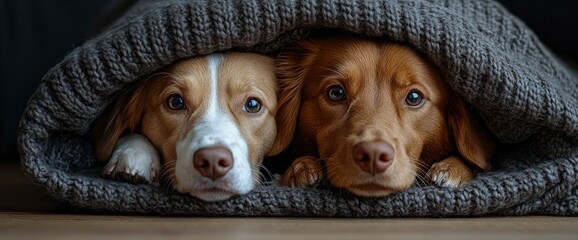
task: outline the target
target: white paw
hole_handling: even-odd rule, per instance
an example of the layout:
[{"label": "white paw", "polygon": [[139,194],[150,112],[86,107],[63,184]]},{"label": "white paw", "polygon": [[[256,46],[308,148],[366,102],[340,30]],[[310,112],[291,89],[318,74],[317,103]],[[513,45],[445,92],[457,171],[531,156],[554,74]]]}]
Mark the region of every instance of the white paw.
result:
[{"label": "white paw", "polygon": [[104,169],[104,173],[105,177],[124,180],[135,183],[142,183],[146,182],[151,183],[155,181],[161,168],[161,164],[159,155],[157,151],[150,141],[145,137],[139,134],[130,134],[121,138],[116,145],[111,157]]},{"label": "white paw", "polygon": [[453,188],[457,188],[471,181],[475,177],[472,171],[460,161],[457,161],[457,158],[453,157],[436,163],[432,165],[427,174],[428,178],[434,183],[439,186]]},{"label": "white paw", "polygon": [[444,187],[455,188],[460,187],[461,184],[457,181],[456,180],[451,178],[449,173],[444,171],[441,171],[431,176],[431,181],[437,185],[440,186]]}]

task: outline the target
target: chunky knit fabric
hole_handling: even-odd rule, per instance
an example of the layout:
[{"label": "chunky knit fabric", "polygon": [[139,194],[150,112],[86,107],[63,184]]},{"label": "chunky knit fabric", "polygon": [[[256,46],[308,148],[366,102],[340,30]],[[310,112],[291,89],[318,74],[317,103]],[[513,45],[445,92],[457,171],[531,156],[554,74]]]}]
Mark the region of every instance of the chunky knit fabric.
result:
[{"label": "chunky knit fabric", "polygon": [[[82,209],[142,214],[169,214],[207,216],[329,216],[352,217],[509,215],[537,214],[560,215],[578,215],[578,83],[525,25],[499,5],[489,0],[431,0],[427,1],[389,0],[223,0],[197,1],[169,0],[141,2],[103,33],[73,51],[48,72],[27,106],[19,128],[19,143],[23,167],[26,173],[57,199]],[[404,43],[420,51],[436,65],[454,89],[474,107],[501,144],[494,158],[495,170],[480,175],[475,181],[457,190],[433,186],[414,186],[408,190],[385,198],[359,198],[343,192],[317,188],[290,189],[274,185],[261,186],[249,194],[214,203],[203,202],[188,195],[162,189],[153,185],[140,185],[102,179],[86,134],[91,123],[120,91],[138,79],[178,59],[225,50],[249,51],[274,54],[282,47],[319,30],[351,33]]]}]

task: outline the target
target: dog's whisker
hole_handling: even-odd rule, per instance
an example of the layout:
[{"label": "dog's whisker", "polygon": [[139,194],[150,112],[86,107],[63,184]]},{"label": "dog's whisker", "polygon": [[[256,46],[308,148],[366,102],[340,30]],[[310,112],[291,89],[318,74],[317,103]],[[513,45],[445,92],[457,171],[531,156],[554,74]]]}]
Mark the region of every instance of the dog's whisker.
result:
[{"label": "dog's whisker", "polygon": [[[255,174],[253,176],[254,179],[253,179],[256,183],[258,185],[264,185],[267,180],[266,180],[267,178],[258,168],[255,172]],[[265,167],[260,167],[263,168]]]},{"label": "dog's whisker", "polygon": [[414,172],[410,172],[410,174],[412,174],[415,178],[417,180],[416,183],[418,183],[418,186],[423,186],[427,185],[427,183],[424,177],[419,174],[418,174]]},{"label": "dog's whisker", "polygon": [[159,176],[159,184],[164,187],[167,188],[172,188],[175,184],[174,174],[173,174],[175,170],[175,162],[173,161],[168,161],[163,165],[161,169],[161,173]]},{"label": "dog's whisker", "polygon": [[[271,171],[266,167],[262,164],[260,164],[259,167],[259,169],[261,169],[265,171],[265,172],[268,176],[268,178],[263,178],[266,179],[273,179],[273,175]],[[259,171],[264,177],[265,177],[261,171]]]},{"label": "dog's whisker", "polygon": [[427,164],[423,162],[418,159],[411,159],[411,160],[416,166],[421,167],[425,167],[423,168],[427,167]]},{"label": "dog's whisker", "polygon": [[423,186],[427,185],[427,183],[422,175],[415,171],[413,171],[409,169],[403,169],[402,171],[407,174],[413,177],[418,181],[415,182],[419,185],[417,186]]},{"label": "dog's whisker", "polygon": [[257,175],[253,176],[253,181],[254,181],[256,186],[259,186],[264,185],[264,181],[262,179],[265,177],[260,173]]}]

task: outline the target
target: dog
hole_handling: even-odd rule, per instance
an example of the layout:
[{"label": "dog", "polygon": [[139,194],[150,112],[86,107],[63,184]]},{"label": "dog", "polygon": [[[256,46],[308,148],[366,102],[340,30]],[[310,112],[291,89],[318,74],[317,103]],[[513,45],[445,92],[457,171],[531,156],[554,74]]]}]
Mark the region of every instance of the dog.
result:
[{"label": "dog", "polygon": [[491,136],[469,110],[467,106],[443,79],[437,69],[422,56],[408,47],[396,43],[346,36],[301,40],[281,53],[277,61],[277,75],[280,87],[279,110],[277,114],[277,124],[280,128],[273,152],[297,156],[282,178],[282,185],[298,187],[314,185],[323,179],[328,180],[335,187],[345,189],[359,196],[380,197],[405,190],[418,180],[448,187],[458,187],[472,180],[477,172],[491,169],[490,158],[495,146]]},{"label": "dog", "polygon": [[92,127],[96,159],[108,163],[104,168],[104,176],[139,183],[145,182],[152,183],[158,179],[180,192],[189,194],[205,201],[216,201],[247,193],[260,183],[259,172],[263,159],[273,146],[277,130],[275,120],[278,89],[274,71],[274,58],[253,53],[227,52],[181,60],[152,75],[138,86],[120,96]]}]

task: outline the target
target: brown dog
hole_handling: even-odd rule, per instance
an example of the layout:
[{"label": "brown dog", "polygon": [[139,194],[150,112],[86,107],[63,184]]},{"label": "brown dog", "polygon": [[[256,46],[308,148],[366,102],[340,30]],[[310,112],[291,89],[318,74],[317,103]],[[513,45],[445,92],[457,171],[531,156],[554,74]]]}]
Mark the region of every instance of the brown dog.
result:
[{"label": "brown dog", "polygon": [[216,201],[247,193],[261,182],[259,170],[263,159],[269,152],[276,136],[275,117],[278,87],[274,72],[274,60],[266,56],[250,53],[229,52],[218,53],[181,60],[153,75],[136,88],[121,95],[95,123],[92,130],[97,160],[107,162],[104,171],[106,177],[119,178],[133,182],[153,182],[161,176],[172,188],[207,201]]},{"label": "brown dog", "polygon": [[291,144],[290,152],[299,156],[283,176],[283,184],[291,186],[305,186],[314,184],[325,176],[334,186],[346,189],[360,196],[384,196],[406,189],[412,185],[416,178],[424,180],[425,176],[440,186],[457,187],[473,179],[476,170],[490,170],[489,159],[495,146],[489,135],[467,109],[465,105],[429,62],[407,47],[398,44],[350,37],[339,37],[303,41],[281,54],[278,60],[278,76],[280,83],[279,111],[276,116],[279,133],[273,152],[278,153]]}]

